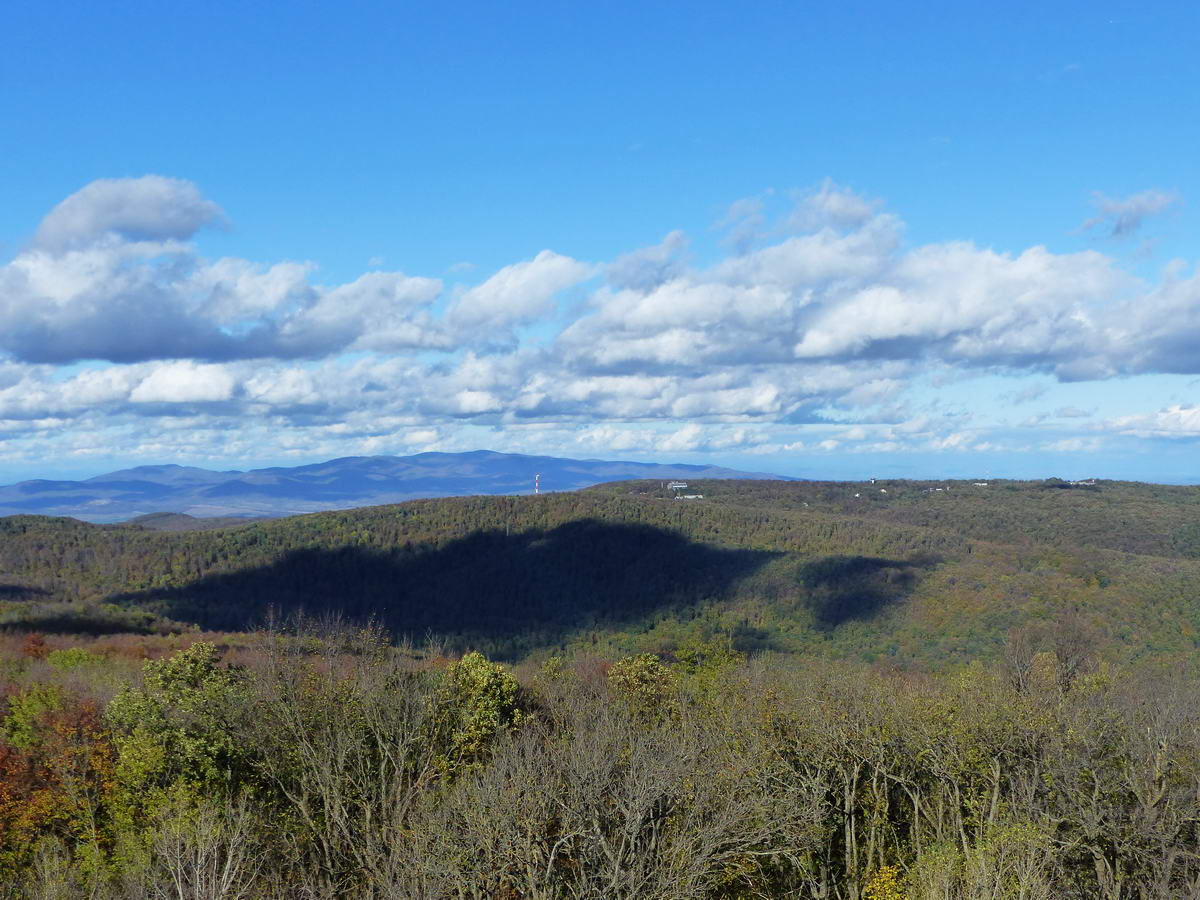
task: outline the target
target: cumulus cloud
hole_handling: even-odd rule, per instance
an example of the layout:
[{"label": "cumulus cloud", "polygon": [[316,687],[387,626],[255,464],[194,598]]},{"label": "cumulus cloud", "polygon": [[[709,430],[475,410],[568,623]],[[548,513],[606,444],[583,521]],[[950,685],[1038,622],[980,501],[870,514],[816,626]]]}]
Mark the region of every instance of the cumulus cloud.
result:
[{"label": "cumulus cloud", "polygon": [[1200,405],[1189,405],[1177,404],[1153,413],[1117,417],[1106,423],[1109,429],[1125,434],[1142,437],[1179,438],[1200,438]]},{"label": "cumulus cloud", "polygon": [[1118,348],[1124,370],[1132,372],[1200,373],[1200,268],[1194,269],[1190,277],[1186,275],[1183,263],[1169,265],[1160,283],[1112,310],[1113,329],[1119,340]]},{"label": "cumulus cloud", "polygon": [[277,326],[262,345],[262,355],[320,357],[343,347],[388,352],[419,348],[445,348],[451,342],[444,329],[434,321],[430,308],[443,290],[439,279],[410,277],[394,272],[370,272],[348,284],[326,289],[313,290],[309,302],[277,319]]},{"label": "cumulus cloud", "polygon": [[1092,193],[1092,202],[1098,213],[1081,224],[1081,230],[1104,229],[1110,238],[1128,238],[1135,234],[1147,218],[1171,209],[1181,201],[1177,192],[1151,189],[1122,198],[1111,197],[1099,192]]},{"label": "cumulus cloud", "polygon": [[[1010,255],[961,241],[905,246],[903,222],[879,203],[829,181],[793,196],[794,206],[772,224],[761,199],[735,208],[727,224],[754,234],[725,258],[698,266],[681,231],[598,266],[547,250],[502,268],[472,287],[448,289],[440,279],[372,270],[344,284],[319,284],[315,267],[302,261],[205,260],[189,242],[198,228],[223,220],[220,210],[188,182],[152,176],[91,184],[50,211],[31,244],[0,268],[0,420],[9,423],[112,423],[170,415],[205,425],[257,417],[285,435],[316,428],[382,442],[389,433],[446,437],[445,427],[618,429],[630,448],[649,452],[754,451],[804,446],[913,447],[953,450],[992,445],[963,421],[915,416],[906,394],[918,372],[1044,374],[1065,382],[1144,373],[1200,373],[1200,273],[1174,263],[1156,284],[1146,284],[1100,251],[1059,254],[1038,246]],[[1184,408],[1108,425],[1108,429],[1177,434],[1192,414]],[[1111,210],[1111,215],[1150,215],[1158,201],[1144,198]],[[1011,394],[1013,403],[1029,402],[1044,386]],[[539,340],[521,342],[519,328],[536,326]],[[1058,418],[1082,417],[1079,408],[1062,406]],[[834,429],[800,440],[803,429]],[[67,371],[80,360],[108,360]],[[570,290],[581,303],[560,304]]]},{"label": "cumulus cloud", "polygon": [[[804,231],[700,269],[686,264],[686,237],[674,231],[658,245],[626,254],[604,268],[605,281],[557,337],[555,364],[584,373],[693,372],[714,367],[892,360],[1050,372],[1070,381],[1131,372],[1195,368],[1191,337],[1200,330],[1200,282],[1176,274],[1148,289],[1101,253],[1054,254],[1039,246],[1011,256],[959,241],[901,249],[902,223],[874,202],[828,181],[803,194],[782,228]],[[286,261],[263,265],[233,258],[202,260],[184,240],[220,211],[187,182],[151,176],[93,183],[48,214],[34,246],[0,269],[0,344],[15,359],[52,364],[92,358],[128,363],[152,359],[226,361],[245,358],[318,359],[351,349],[383,353],[514,345],[513,327],[556,318],[556,297],[595,275],[596,267],[547,250],[508,266],[451,299],[444,314],[434,312],[445,288],[440,280],[374,270],[345,285],[314,286],[310,264]],[[1119,207],[1129,216],[1167,201],[1139,194]],[[761,204],[740,205],[736,220],[759,216]]]},{"label": "cumulus cloud", "polygon": [[125,244],[112,247],[73,250],[57,256],[40,251],[25,252],[0,270],[0,348],[18,359],[34,362],[61,363],[94,358],[126,363],[151,358],[216,355],[230,340],[215,323],[196,312],[180,295],[189,276],[179,268],[189,268],[177,248],[156,245],[152,251],[142,244]]},{"label": "cumulus cloud", "polygon": [[130,400],[135,403],[156,403],[175,404],[208,403],[226,401],[232,397],[235,383],[233,377],[224,367],[217,365],[198,365],[190,361],[179,361],[155,367],[130,393]]},{"label": "cumulus cloud", "polygon": [[1015,257],[961,243],[924,246],[894,259],[879,279],[824,304],[795,344],[798,358],[858,357],[934,358],[957,364],[1053,371],[1063,377],[1075,377],[1079,366],[1092,366],[1094,376],[1107,374],[1110,335],[1090,310],[1097,301],[1116,301],[1131,284],[1103,255],[1092,252],[1058,255],[1037,246]]},{"label": "cumulus cloud", "polygon": [[880,204],[877,200],[872,200],[835,183],[832,179],[826,178],[814,190],[796,193],[796,207],[789,217],[787,224],[790,229],[802,232],[813,232],[825,228],[848,229],[858,227],[870,220],[878,211]]},{"label": "cumulus cloud", "polygon": [[61,203],[45,217],[30,247],[0,268],[0,350],[21,361],[57,364],[93,359],[122,363],[185,358],[214,361],[254,358],[318,358],[349,349],[390,351],[449,346],[445,326],[434,322],[429,310],[443,290],[439,279],[411,278],[395,272],[370,272],[348,284],[326,287],[312,284],[313,264],[287,261],[264,265],[236,258],[204,260],[187,241],[201,226],[220,220],[223,213],[188,182],[155,176],[94,182]]},{"label": "cumulus cloud", "polygon": [[56,253],[105,241],[146,241],[187,240],[203,226],[224,220],[221,208],[204,198],[196,186],[189,181],[153,175],[137,178],[95,180],[61,202],[45,217],[35,233],[32,246],[36,249]]},{"label": "cumulus cloud", "polygon": [[604,269],[606,281],[615,288],[647,291],[680,277],[686,270],[683,256],[688,246],[687,238],[680,230],[669,232],[659,244],[621,255]]},{"label": "cumulus cloud", "polygon": [[550,312],[552,299],[560,292],[590,277],[593,273],[592,266],[545,249],[532,259],[506,266],[481,284],[465,292],[450,308],[448,315],[450,322],[459,328],[474,329],[483,327],[503,329],[512,325],[529,322]]},{"label": "cumulus cloud", "polygon": [[[723,261],[707,269],[677,270],[668,278],[639,283],[626,280],[593,293],[589,310],[560,333],[558,345],[565,358],[578,368],[602,371],[689,371],[716,366],[901,361],[1054,373],[1063,380],[1104,377],[1150,364],[1135,348],[1139,337],[1129,332],[1126,306],[1140,285],[1101,253],[1054,254],[1039,246],[1013,256],[959,241],[900,250],[901,222],[865,200],[825,185],[808,198],[814,210],[838,222]],[[1172,297],[1191,289],[1179,283]]]},{"label": "cumulus cloud", "polygon": [[268,408],[288,409],[324,405],[326,396],[309,370],[294,367],[288,368],[257,371],[247,378],[243,386],[247,399],[255,404],[261,404]]}]

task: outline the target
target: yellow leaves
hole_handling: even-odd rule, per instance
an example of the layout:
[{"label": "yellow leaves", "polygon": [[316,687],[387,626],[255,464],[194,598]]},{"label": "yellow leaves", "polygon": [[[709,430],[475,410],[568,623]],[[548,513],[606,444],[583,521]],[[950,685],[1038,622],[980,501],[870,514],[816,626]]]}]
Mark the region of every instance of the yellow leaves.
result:
[{"label": "yellow leaves", "polygon": [[609,685],[615,694],[627,702],[637,715],[650,716],[660,713],[674,690],[674,675],[654,654],[644,653],[622,659],[613,664],[607,675]]},{"label": "yellow leaves", "polygon": [[502,733],[520,725],[524,717],[518,706],[519,685],[514,677],[501,665],[490,661],[479,652],[471,652],[449,667],[437,700],[438,710],[436,727],[445,746],[440,765],[446,775],[454,774],[458,769],[479,764],[495,739]]},{"label": "yellow leaves", "polygon": [[96,841],[95,815],[112,788],[112,749],[103,730],[94,704],[59,695],[54,707],[26,710],[36,714],[31,742],[22,750],[0,745],[0,871],[25,865],[41,841],[53,835],[69,836],[78,843]]},{"label": "yellow leaves", "polygon": [[897,866],[884,866],[874,873],[865,886],[863,894],[863,900],[906,900],[907,896],[904,890],[900,873]]},{"label": "yellow leaves", "polygon": [[539,669],[539,675],[543,680],[551,682],[557,682],[562,680],[566,675],[566,669],[565,662],[562,656],[554,655],[546,659]]},{"label": "yellow leaves", "polygon": [[168,767],[167,750],[163,742],[151,735],[145,729],[138,729],[133,734],[119,738],[117,744],[119,753],[116,772],[119,783],[143,788],[158,781],[166,772]]},{"label": "yellow leaves", "polygon": [[43,721],[47,713],[61,709],[64,701],[62,690],[56,686],[47,684],[36,684],[9,698],[9,714],[0,725],[0,737],[14,747],[21,750],[28,750],[37,742]]}]

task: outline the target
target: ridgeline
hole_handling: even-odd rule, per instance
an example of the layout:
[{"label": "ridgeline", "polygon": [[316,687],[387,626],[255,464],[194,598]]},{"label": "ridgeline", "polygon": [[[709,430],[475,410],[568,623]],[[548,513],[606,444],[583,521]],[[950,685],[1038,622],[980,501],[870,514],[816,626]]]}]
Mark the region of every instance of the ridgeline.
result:
[{"label": "ridgeline", "polygon": [[1045,482],[864,482],[693,481],[682,491],[657,481],[613,483],[578,492],[530,496],[437,499],[187,531],[157,531],[140,524],[92,525],[70,519],[21,515],[0,519],[0,607],[7,626],[44,631],[137,631],[186,625],[239,631],[294,612],[374,620],[399,636],[440,638],[451,649],[475,648],[508,661],[583,646],[610,652],[667,652],[690,639],[729,636],[737,650],[811,654],[929,670],[997,657],[1014,629],[1069,620],[1106,655],[1124,660],[1160,656],[1192,662],[1200,627],[1200,489],[1119,482],[1079,483]]}]

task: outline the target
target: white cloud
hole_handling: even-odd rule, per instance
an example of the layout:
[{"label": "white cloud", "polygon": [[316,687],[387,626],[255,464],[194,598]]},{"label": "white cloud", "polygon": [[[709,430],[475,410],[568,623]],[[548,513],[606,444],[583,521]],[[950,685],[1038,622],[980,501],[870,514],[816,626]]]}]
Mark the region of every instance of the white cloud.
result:
[{"label": "white cloud", "polygon": [[388,352],[423,347],[447,347],[450,340],[434,321],[429,308],[442,292],[442,282],[437,279],[410,277],[394,272],[371,272],[346,285],[316,291],[310,304],[281,320],[274,342],[275,346],[293,356],[320,356],[348,347]]},{"label": "white cloud", "polygon": [[206,317],[215,322],[236,323],[257,318],[288,307],[292,304],[303,305],[311,300],[312,291],[307,278],[316,267],[311,264],[284,262],[265,268],[241,259],[223,258],[208,264],[201,264],[192,270],[187,281],[180,283],[179,288],[184,297],[190,294],[197,298],[198,305]]},{"label": "white cloud", "polygon": [[465,292],[450,308],[448,318],[455,326],[466,329],[484,328],[502,330],[512,325],[527,322],[550,312],[552,299],[560,292],[590,277],[593,273],[592,266],[544,249],[533,259],[504,267],[483,283]]},{"label": "white cloud", "polygon": [[[785,447],[957,450],[999,445],[966,419],[934,414],[911,397],[914,376],[934,366],[949,379],[980,372],[1055,375],[1061,382],[1154,372],[1200,372],[1200,273],[1173,262],[1156,284],[1146,284],[1099,251],[1057,255],[1040,246],[1009,255],[963,242],[904,246],[904,223],[878,205],[828,181],[803,194],[777,227],[756,219],[754,248],[701,267],[688,260],[688,241],[680,231],[598,267],[549,251],[501,269],[475,287],[447,289],[440,279],[373,270],[345,284],[319,285],[312,263],[204,258],[186,241],[221,212],[188,183],[153,176],[91,185],[51,211],[33,244],[0,268],[0,373],[0,420],[33,431],[35,422],[69,421],[78,435],[184,417],[220,447],[232,430],[249,435],[249,415],[268,423],[280,446],[314,446],[312,434],[365,447],[453,446],[460,428],[482,426],[528,435],[543,425],[568,449],[582,426],[592,439],[646,452],[770,451]],[[1106,433],[1190,435],[1191,406],[1106,423]],[[559,296],[602,272],[576,305],[559,304]],[[521,345],[514,328],[536,325],[538,340]],[[160,447],[176,446],[175,426],[163,424]],[[1046,389],[1040,384],[1009,396],[1025,403]],[[109,360],[112,365],[59,369],[77,360]],[[1059,419],[1081,418],[1081,408],[1060,406]],[[750,203],[738,221],[766,212]]]},{"label": "white cloud", "polygon": [[64,363],[93,358],[126,364],[151,359],[193,358],[213,361],[246,358],[323,357],[352,347],[388,351],[407,348],[448,346],[444,328],[434,323],[429,310],[443,289],[440,280],[373,271],[348,284],[324,288],[310,284],[313,264],[283,261],[266,266],[235,258],[204,260],[185,241],[203,224],[220,218],[220,209],[202,198],[194,184],[155,176],[95,182],[63,202],[45,218],[31,247],[0,268],[0,351],[31,362]]},{"label": "white cloud", "polygon": [[462,390],[454,394],[449,408],[460,414],[469,415],[501,411],[502,406],[498,398],[492,392],[475,390]]},{"label": "white cloud", "polygon": [[1125,332],[1122,304],[1139,289],[1137,282],[1100,253],[1054,254],[1038,246],[1014,257],[962,243],[936,244],[899,252],[900,223],[891,216],[875,212],[864,202],[843,213],[843,222],[859,222],[846,232],[825,228],[813,234],[789,238],[705,270],[686,270],[644,285],[597,290],[587,311],[560,334],[558,348],[572,365],[610,371],[632,371],[640,367],[681,371],[717,365],[752,365],[801,360],[823,361],[938,360],[952,365],[1052,372],[1064,379],[1096,378],[1139,368]]},{"label": "white cloud", "polygon": [[694,451],[699,447],[703,433],[702,427],[695,423],[691,423],[681,427],[662,440],[658,445],[658,449],[669,452]]},{"label": "white cloud", "polygon": [[261,370],[247,379],[244,385],[246,395],[249,400],[269,406],[282,408],[313,405],[323,403],[325,399],[311,373],[305,369],[292,367],[283,369]]},{"label": "white cloud", "polygon": [[103,179],[92,182],[57,205],[43,220],[34,237],[33,246],[37,249],[56,253],[102,241],[145,241],[186,240],[204,225],[222,221],[224,216],[218,205],[204,199],[195,185],[185,180],[148,175],[139,178]]},{"label": "white cloud", "polygon": [[180,361],[157,366],[131,391],[130,400],[136,403],[154,403],[177,404],[202,403],[225,401],[232,397],[235,384],[233,377],[222,365],[198,365],[190,361]]},{"label": "white cloud", "polygon": [[432,444],[440,439],[440,433],[434,429],[419,429],[410,431],[403,435],[403,440],[406,444],[414,446],[427,446]]},{"label": "white cloud", "polygon": [[678,277],[685,272],[683,256],[688,246],[688,240],[681,231],[676,230],[667,234],[659,244],[622,255],[605,267],[605,277],[609,284],[619,289],[626,288],[644,291],[650,290]]},{"label": "white cloud", "polygon": [[1048,452],[1083,453],[1095,452],[1101,448],[1101,443],[1097,438],[1071,437],[1047,442],[1041,445],[1041,449]]},{"label": "white cloud", "polygon": [[1141,437],[1186,438],[1200,438],[1200,405],[1189,405],[1177,404],[1153,413],[1133,415],[1114,418],[1107,423],[1107,427],[1120,433]]},{"label": "white cloud", "polygon": [[713,227],[726,232],[723,243],[738,253],[745,253],[756,243],[766,237],[765,231],[767,220],[764,198],[770,196],[775,192],[768,190],[761,196],[746,197],[734,201]]},{"label": "white cloud", "polygon": [[826,178],[814,190],[798,193],[795,209],[786,223],[790,229],[805,232],[812,232],[827,228],[847,229],[861,226],[876,214],[881,204],[877,201],[868,199],[853,191],[836,184],[832,179]]},{"label": "white cloud", "polygon": [[1093,193],[1092,202],[1099,212],[1082,224],[1081,230],[1104,228],[1112,238],[1126,238],[1136,234],[1147,217],[1159,214],[1178,205],[1180,201],[1179,195],[1173,191],[1151,189],[1122,198],[1111,197],[1099,192]]}]

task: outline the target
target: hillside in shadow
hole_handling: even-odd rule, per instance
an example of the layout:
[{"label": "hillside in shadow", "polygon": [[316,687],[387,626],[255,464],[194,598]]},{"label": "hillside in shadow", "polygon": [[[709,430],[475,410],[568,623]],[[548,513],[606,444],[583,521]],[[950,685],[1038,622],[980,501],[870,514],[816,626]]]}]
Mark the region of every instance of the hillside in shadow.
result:
[{"label": "hillside in shadow", "polygon": [[49,595],[49,591],[42,588],[20,584],[0,583],[0,600],[13,600],[17,601],[40,598]]},{"label": "hillside in shadow", "polygon": [[880,558],[856,555],[834,555],[819,558],[803,564],[799,570],[799,581],[806,591],[808,604],[819,627],[830,629],[849,621],[872,619],[886,608],[907,598],[916,587],[920,570],[931,568],[939,561],[936,557],[918,555],[906,560]]},{"label": "hillside in shadow", "polygon": [[238,629],[258,625],[271,614],[344,615],[354,619],[374,618],[394,633],[420,640],[428,633],[448,637],[456,644],[487,646],[495,653],[516,653],[527,647],[550,644],[576,630],[631,623],[659,610],[725,597],[737,582],[779,554],[771,551],[722,549],[694,542],[671,530],[586,519],[545,530],[532,530],[510,535],[498,530],[478,532],[432,549],[398,547],[390,551],[355,546],[291,550],[270,565],[204,577],[182,587],[121,594],[110,598],[115,602],[149,607],[170,618],[217,629]]}]

